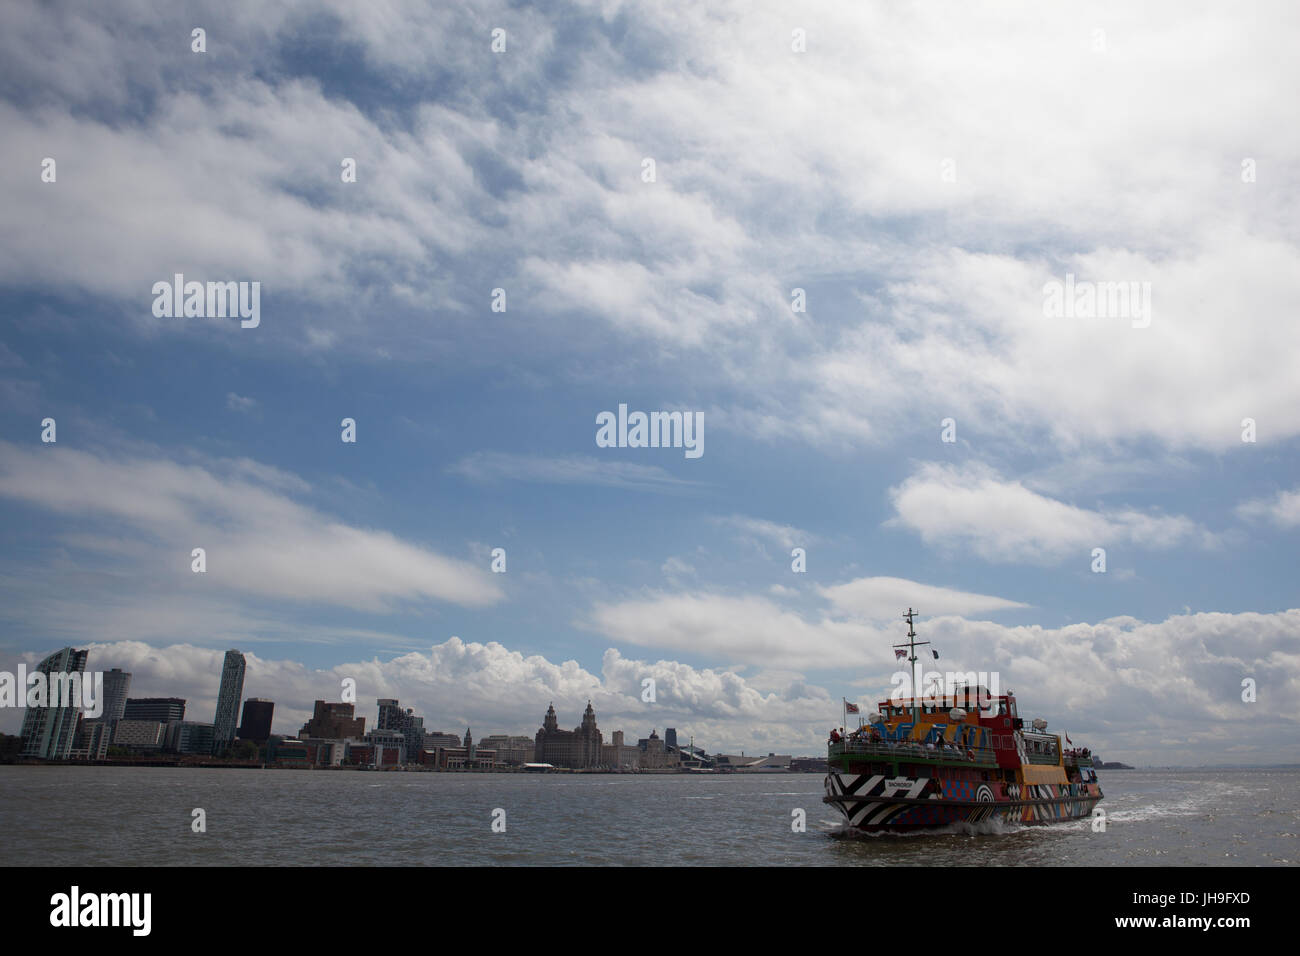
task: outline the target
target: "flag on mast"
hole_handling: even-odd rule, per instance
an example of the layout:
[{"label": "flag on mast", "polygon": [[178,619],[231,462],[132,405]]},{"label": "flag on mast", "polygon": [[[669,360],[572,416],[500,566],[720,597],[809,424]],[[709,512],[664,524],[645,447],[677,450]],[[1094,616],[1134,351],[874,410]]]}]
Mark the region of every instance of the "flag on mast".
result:
[{"label": "flag on mast", "polygon": [[896,659],[905,659],[907,655],[906,649],[897,648],[895,652],[896,654]]},{"label": "flag on mast", "polygon": [[858,714],[861,713],[857,704],[845,701],[846,714]]}]

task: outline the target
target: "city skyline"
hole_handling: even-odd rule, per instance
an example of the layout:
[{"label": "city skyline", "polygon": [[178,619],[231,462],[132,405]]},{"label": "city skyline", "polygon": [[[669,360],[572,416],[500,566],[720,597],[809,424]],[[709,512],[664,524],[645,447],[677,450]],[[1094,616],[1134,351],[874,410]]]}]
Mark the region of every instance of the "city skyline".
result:
[{"label": "city skyline", "polygon": [[[130,696],[126,693],[135,674],[118,668],[104,672],[105,686],[102,717],[96,719],[110,725],[125,716],[130,720],[161,723],[184,722],[188,702],[187,698]],[[401,707],[398,699],[380,698],[375,700],[375,717],[369,721],[375,730],[414,730],[417,735],[415,749],[421,748],[426,737],[448,735],[446,730],[424,727],[424,717],[411,707]],[[251,711],[257,715],[254,719],[269,726],[271,736],[293,738],[302,737],[310,725],[304,724],[301,730],[276,732],[273,723],[274,700],[256,697],[242,699],[240,732]],[[242,687],[245,658],[236,648],[224,654],[218,702],[238,685]],[[56,669],[68,661],[83,669],[89,657],[89,650],[67,647],[48,655],[44,663]],[[232,741],[219,734],[215,721],[204,726],[212,728],[214,745],[219,750]],[[368,717],[357,703],[347,703],[348,710],[360,718],[362,728]],[[671,749],[677,746],[676,728],[665,727],[665,741]],[[531,734],[513,733],[507,728],[504,733],[485,736],[531,740]],[[61,710],[78,710],[74,708],[52,708],[51,718],[42,718],[42,724],[54,720],[61,724]],[[543,728],[556,716],[552,700],[542,721]],[[318,711],[321,704],[331,708],[341,703],[317,698],[314,702]],[[15,708],[22,711],[24,728],[32,721],[23,708]],[[414,764],[416,756],[408,752],[406,759]],[[588,698],[586,712],[589,717],[593,709]],[[652,727],[649,733],[652,738],[656,737],[657,727]],[[624,733],[621,729],[613,732],[621,740]],[[238,734],[238,740],[254,739]],[[221,716],[222,710],[219,702],[217,716]],[[0,734],[6,731],[0,722]],[[293,720],[282,716],[281,722]]]}]

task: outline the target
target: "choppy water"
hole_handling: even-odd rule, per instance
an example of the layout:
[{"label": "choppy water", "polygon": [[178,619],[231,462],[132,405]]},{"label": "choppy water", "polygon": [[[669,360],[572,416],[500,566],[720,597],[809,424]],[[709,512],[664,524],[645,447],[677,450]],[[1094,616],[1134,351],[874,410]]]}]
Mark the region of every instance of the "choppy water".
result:
[{"label": "choppy water", "polygon": [[[6,865],[697,865],[1159,865],[1294,865],[1300,861],[1300,771],[1123,771],[1102,773],[1107,832],[1095,833],[1087,820],[1051,826],[846,838],[838,830],[833,812],[823,804],[821,774],[684,776],[463,774],[0,766],[0,824]],[[192,809],[205,809],[207,833],[191,832]],[[806,811],[807,832],[791,832],[794,809]],[[492,832],[495,808],[505,809],[506,833]]]}]

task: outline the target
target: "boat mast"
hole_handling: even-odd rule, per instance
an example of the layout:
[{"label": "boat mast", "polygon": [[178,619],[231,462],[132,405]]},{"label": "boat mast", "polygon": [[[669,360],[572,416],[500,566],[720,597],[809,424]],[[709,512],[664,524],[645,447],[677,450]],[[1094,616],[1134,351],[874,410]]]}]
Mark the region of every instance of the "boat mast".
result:
[{"label": "boat mast", "polygon": [[908,636],[909,640],[906,645],[896,644],[894,648],[907,647],[910,653],[909,660],[911,669],[912,685],[912,722],[914,733],[918,720],[917,697],[918,685],[916,679],[916,669],[915,665],[918,659],[915,647],[931,643],[927,641],[921,642],[915,642],[914,619],[915,611],[909,607],[908,612],[903,616],[909,625]]}]

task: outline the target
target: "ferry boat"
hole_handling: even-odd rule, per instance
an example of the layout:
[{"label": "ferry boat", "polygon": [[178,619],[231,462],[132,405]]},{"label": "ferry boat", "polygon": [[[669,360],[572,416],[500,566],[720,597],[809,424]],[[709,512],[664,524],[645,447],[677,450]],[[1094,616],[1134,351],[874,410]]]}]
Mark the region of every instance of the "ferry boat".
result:
[{"label": "ferry boat", "polygon": [[[953,689],[927,697],[884,701],[859,729],[843,734],[833,730],[828,746],[828,768],[823,801],[836,809],[854,831],[912,830],[961,823],[977,824],[995,820],[1008,823],[1042,824],[1088,817],[1103,797],[1090,751],[1067,744],[1063,750],[1061,735],[1047,734],[1047,721],[1035,719],[1026,727],[1012,692],[993,697],[984,686]],[[908,642],[894,647],[910,649],[909,661],[915,669],[917,645],[913,619],[916,612],[909,608],[904,618],[909,623]]]}]

